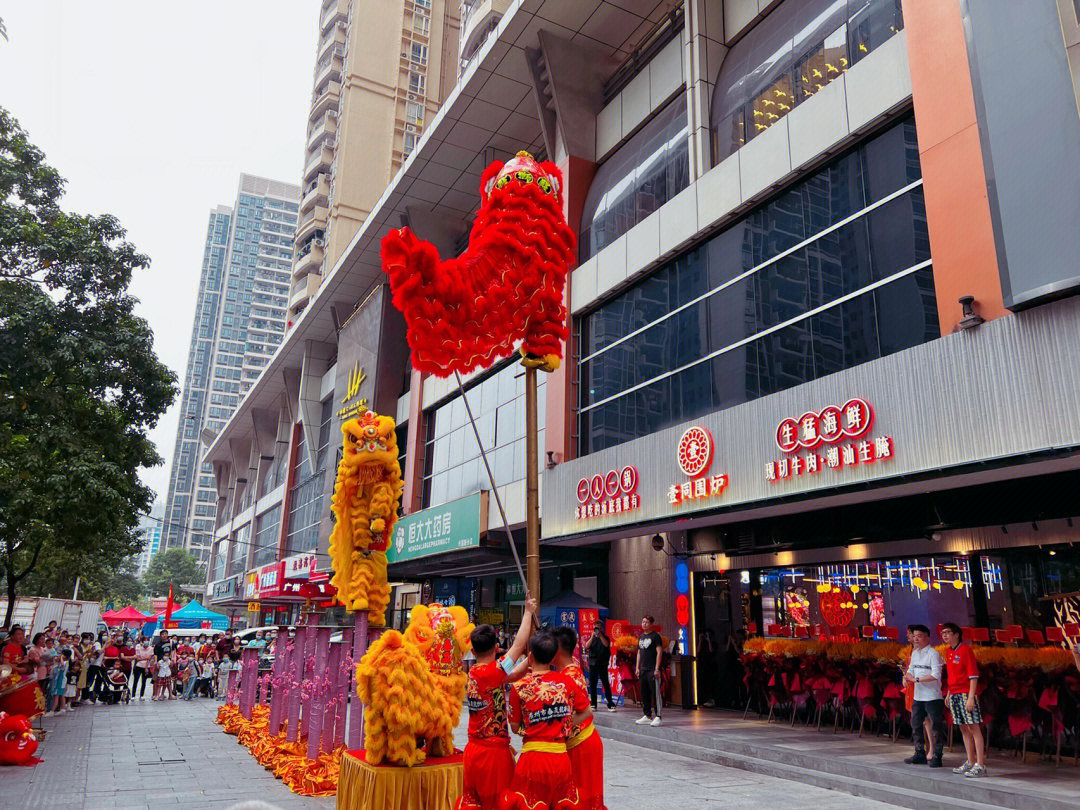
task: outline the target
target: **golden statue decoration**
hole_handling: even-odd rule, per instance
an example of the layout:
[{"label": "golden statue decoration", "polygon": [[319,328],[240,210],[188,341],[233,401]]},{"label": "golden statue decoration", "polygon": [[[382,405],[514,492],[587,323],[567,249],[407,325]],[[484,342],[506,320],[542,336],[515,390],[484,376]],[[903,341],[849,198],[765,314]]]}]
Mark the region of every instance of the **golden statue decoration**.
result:
[{"label": "golden statue decoration", "polygon": [[331,582],[337,590],[337,597],[349,611],[368,611],[370,625],[383,627],[390,596],[386,557],[403,490],[394,420],[367,410],[342,425],[343,451],[332,501],[336,524],[331,535],[329,549],[334,575]]}]

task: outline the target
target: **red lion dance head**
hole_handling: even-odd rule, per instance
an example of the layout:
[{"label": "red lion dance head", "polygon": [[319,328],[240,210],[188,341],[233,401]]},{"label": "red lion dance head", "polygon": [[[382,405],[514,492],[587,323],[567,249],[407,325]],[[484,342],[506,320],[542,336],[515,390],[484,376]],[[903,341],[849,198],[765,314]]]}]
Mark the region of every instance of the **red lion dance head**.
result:
[{"label": "red lion dance head", "polygon": [[442,377],[486,366],[512,353],[514,344],[520,342],[522,355],[536,359],[538,366],[551,371],[559,365],[567,332],[563,293],[567,271],[574,260],[576,240],[563,215],[561,195],[562,175],[553,163],[536,161],[527,152],[520,152],[505,164],[495,162],[481,175],[481,205],[471,230],[468,250],[458,258],[441,260],[434,245],[417,239],[407,227],[389,232],[382,241],[382,264],[389,277],[395,305],[405,317],[414,368]]},{"label": "red lion dance head", "polygon": [[25,715],[12,715],[0,711],[0,765],[25,765],[36,764],[39,760],[34,755],[38,747],[38,742],[34,735],[32,725]]}]

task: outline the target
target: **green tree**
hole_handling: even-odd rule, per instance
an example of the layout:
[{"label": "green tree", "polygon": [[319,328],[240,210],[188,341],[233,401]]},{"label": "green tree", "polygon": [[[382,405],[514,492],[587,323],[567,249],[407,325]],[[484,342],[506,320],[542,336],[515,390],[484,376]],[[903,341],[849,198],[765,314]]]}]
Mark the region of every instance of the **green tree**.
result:
[{"label": "green tree", "polygon": [[152,596],[167,596],[170,582],[174,584],[174,597],[179,601],[179,585],[205,582],[206,570],[199,566],[197,558],[184,548],[171,548],[155,554],[151,559],[142,580],[145,591]]},{"label": "green tree", "polygon": [[[21,585],[46,559],[54,569],[65,560],[116,568],[140,548],[136,527],[139,513],[148,510],[154,493],[139,481],[138,470],[162,462],[147,435],[176,395],[175,375],[155,357],[149,325],[134,314],[135,299],[127,292],[133,272],[149,263],[125,238],[125,232],[114,217],[65,213],[59,205],[65,183],[10,115],[0,108],[0,576],[9,600],[7,622]],[[77,567],[66,572],[72,582],[81,572]]]}]

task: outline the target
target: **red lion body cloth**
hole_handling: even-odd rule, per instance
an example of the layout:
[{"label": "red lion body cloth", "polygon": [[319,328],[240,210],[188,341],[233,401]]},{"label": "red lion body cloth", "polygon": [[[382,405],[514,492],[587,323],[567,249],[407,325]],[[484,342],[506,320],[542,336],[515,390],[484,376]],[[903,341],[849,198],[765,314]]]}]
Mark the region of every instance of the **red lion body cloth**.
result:
[{"label": "red lion body cloth", "polygon": [[564,219],[560,194],[562,177],[557,167],[549,162],[538,163],[527,153],[521,152],[505,164],[492,163],[481,177],[482,202],[471,231],[468,249],[458,258],[442,260],[434,246],[418,239],[407,227],[389,232],[381,242],[382,265],[389,277],[395,306],[403,313],[415,369],[444,377],[456,371],[466,372],[512,354],[515,343],[520,341],[522,354],[540,359],[538,365],[551,371],[559,365],[567,332],[563,291],[566,275],[575,257],[576,238]]}]

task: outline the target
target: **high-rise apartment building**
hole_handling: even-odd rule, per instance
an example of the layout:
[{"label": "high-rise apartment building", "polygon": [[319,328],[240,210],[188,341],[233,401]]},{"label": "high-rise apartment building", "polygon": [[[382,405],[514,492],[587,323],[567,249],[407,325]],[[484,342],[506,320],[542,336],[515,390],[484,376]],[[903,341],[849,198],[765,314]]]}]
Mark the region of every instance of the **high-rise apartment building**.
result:
[{"label": "high-rise apartment building", "polygon": [[325,0],[322,9],[302,184],[303,192],[297,229],[288,321],[294,322],[320,286],[323,277],[340,257],[392,178],[415,147],[423,130],[455,85],[459,63],[459,5],[457,0]]},{"label": "high-rise apartment building", "polygon": [[136,575],[141,576],[145,573],[153,556],[160,550],[165,510],[165,503],[156,500],[149,513],[140,519],[137,530],[143,542],[143,546],[136,558]]},{"label": "high-rise apartment building", "polygon": [[185,546],[205,565],[208,560],[217,499],[211,465],[199,463],[201,439],[219,431],[281,341],[285,330],[285,309],[300,188],[292,184],[241,174],[235,206],[219,206],[211,212],[182,397],[181,413],[167,494],[162,548]]}]

